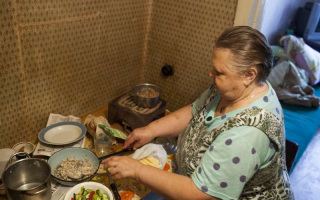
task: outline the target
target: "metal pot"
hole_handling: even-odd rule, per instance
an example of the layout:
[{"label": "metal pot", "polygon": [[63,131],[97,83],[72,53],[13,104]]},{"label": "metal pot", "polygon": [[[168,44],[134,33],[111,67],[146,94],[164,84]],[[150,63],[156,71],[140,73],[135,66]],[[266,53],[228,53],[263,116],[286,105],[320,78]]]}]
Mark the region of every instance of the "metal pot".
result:
[{"label": "metal pot", "polygon": [[3,174],[2,179],[4,185],[6,189],[8,200],[51,200],[52,194],[50,180],[51,169],[48,163],[40,159],[30,158],[19,160],[11,164],[13,157],[20,153],[16,153],[11,157],[9,161],[9,165],[5,170]]},{"label": "metal pot", "polygon": [[[144,84],[140,84],[133,87],[131,91],[131,94],[134,98],[134,103],[139,106],[145,108],[152,108],[156,106],[160,100],[161,88],[155,85],[147,83],[142,83]],[[138,94],[144,89],[147,89],[151,91],[155,94],[159,94],[157,95],[153,95],[150,97],[146,97],[149,95],[142,95]]]}]

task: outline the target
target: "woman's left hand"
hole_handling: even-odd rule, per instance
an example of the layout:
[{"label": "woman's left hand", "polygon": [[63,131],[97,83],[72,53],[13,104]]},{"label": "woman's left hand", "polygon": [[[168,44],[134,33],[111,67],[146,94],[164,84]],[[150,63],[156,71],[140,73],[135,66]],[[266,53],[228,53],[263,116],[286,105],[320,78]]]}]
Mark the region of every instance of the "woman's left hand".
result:
[{"label": "woman's left hand", "polygon": [[143,164],[138,161],[126,156],[114,156],[112,157],[111,157],[102,161],[102,164],[104,164],[104,169],[108,170],[108,168],[110,173],[115,179],[130,178],[137,178],[137,172],[142,168]]}]

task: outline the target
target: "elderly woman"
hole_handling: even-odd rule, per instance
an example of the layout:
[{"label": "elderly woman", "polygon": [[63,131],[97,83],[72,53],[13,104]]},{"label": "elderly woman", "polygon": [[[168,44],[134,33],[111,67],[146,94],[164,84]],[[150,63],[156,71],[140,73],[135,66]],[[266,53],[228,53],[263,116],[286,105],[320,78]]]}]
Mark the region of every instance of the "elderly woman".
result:
[{"label": "elderly woman", "polygon": [[216,41],[213,53],[213,68],[209,75],[213,80],[213,85],[208,89],[193,103],[149,124],[148,126],[136,129],[131,133],[125,143],[124,148],[130,147],[137,148],[151,141],[154,137],[163,136],[178,137],[178,150],[176,154],[177,163],[180,174],[169,173],[141,163],[128,157],[112,157],[103,161],[106,168],[112,167],[110,171],[115,178],[135,178],[156,192],[167,198],[174,199],[294,199],[290,186],[284,156],[285,151],[284,144],[285,138],[283,116],[281,106],[274,91],[271,86],[266,80],[272,66],[273,54],[264,36],[258,31],[249,27],[240,26],[227,29]]}]

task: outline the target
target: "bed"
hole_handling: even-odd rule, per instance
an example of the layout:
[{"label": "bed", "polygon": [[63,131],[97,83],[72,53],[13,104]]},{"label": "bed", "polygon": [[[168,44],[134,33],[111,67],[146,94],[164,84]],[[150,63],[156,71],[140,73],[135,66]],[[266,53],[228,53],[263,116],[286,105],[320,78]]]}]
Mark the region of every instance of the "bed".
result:
[{"label": "bed", "polygon": [[[308,107],[296,105],[291,105],[281,102],[284,114],[286,138],[289,142],[287,149],[287,157],[290,157],[289,162],[293,158],[291,170],[292,171],[314,136],[319,130],[320,126],[320,108],[312,107]],[[314,86],[315,91],[315,95],[319,97],[320,95],[320,84]],[[292,155],[295,150],[291,148],[295,147],[290,142],[295,143],[298,147],[296,155]]]}]

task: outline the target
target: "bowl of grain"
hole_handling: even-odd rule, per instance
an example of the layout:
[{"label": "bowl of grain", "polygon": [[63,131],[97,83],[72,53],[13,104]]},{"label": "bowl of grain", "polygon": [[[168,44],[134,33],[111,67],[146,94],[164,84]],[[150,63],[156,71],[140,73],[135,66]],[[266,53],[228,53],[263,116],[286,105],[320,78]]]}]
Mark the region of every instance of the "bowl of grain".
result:
[{"label": "bowl of grain", "polygon": [[131,94],[134,98],[134,103],[139,106],[145,108],[152,108],[158,105],[158,103],[160,99],[161,92],[161,88],[155,85],[147,83],[142,83],[144,84],[139,84],[133,87],[131,91]]}]

